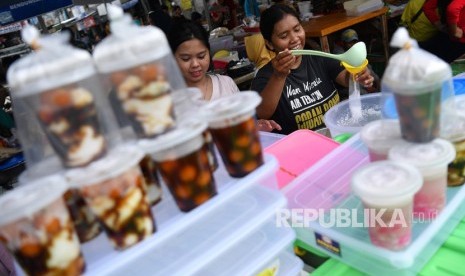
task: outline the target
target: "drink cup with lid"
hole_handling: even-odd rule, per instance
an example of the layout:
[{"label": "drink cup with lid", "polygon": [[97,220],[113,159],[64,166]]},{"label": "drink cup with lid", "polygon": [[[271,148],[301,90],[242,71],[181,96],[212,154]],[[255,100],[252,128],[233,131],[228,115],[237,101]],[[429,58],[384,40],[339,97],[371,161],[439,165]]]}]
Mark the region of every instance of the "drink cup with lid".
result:
[{"label": "drink cup with lid", "polygon": [[419,171],[414,166],[401,162],[395,162],[387,160],[373,162],[360,168],[352,175],[352,191],[362,200],[364,207],[364,214],[369,216],[364,220],[369,222],[368,229],[371,242],[377,246],[396,251],[401,250],[407,246],[411,240],[412,224],[412,210],[414,194],[422,187],[422,177]]},{"label": "drink cup with lid", "polygon": [[151,138],[166,132],[175,127],[175,117],[171,92],[186,87],[184,80],[174,59],[165,35],[160,29],[153,26],[137,26],[132,21],[130,15],[124,14],[122,8],[112,5],[107,5],[112,33],[96,46],[93,52],[93,57],[99,72],[103,74],[106,82],[111,90],[111,98],[115,99],[112,104],[121,126],[130,125],[138,138]]},{"label": "drink cup with lid", "polygon": [[396,54],[391,57],[382,79],[384,93],[393,92],[400,123],[402,137],[409,142],[424,143],[429,142],[440,136],[441,126],[441,113],[442,105],[450,102],[450,99],[453,95],[450,90],[444,88],[446,83],[451,82],[452,75],[451,70],[449,65],[439,58],[419,48],[415,40],[410,39],[405,28],[400,28],[395,32],[390,45],[402,48]]},{"label": "drink cup with lid", "polygon": [[[448,186],[458,186],[462,185],[465,181],[465,114],[460,114],[460,113],[456,116],[456,120],[452,123],[450,125],[449,131],[447,131],[447,134],[442,137],[447,140],[453,144],[455,149],[456,153],[455,159],[448,165],[448,177],[447,182]],[[457,110],[463,110],[462,108]],[[456,98],[459,99],[459,97]]]},{"label": "drink cup with lid", "polygon": [[25,273],[29,275],[81,275],[84,271],[85,266],[78,239],[69,213],[62,197],[67,187],[66,181],[62,176],[52,175],[31,182],[26,185],[22,185],[0,197],[0,240],[12,254]]},{"label": "drink cup with lid", "polygon": [[448,164],[454,160],[456,154],[454,146],[446,140],[438,138],[429,143],[421,143],[423,144],[404,142],[400,143],[391,148],[389,152],[388,159],[397,162],[403,162],[408,163],[416,167],[421,173],[423,177],[423,186],[414,197],[414,216],[420,218],[433,219],[440,214],[446,203],[446,192],[447,184]]},{"label": "drink cup with lid", "polygon": [[57,156],[61,162],[60,167],[79,167],[87,165],[105,155],[106,150],[119,142],[118,130],[114,116],[104,95],[101,83],[97,75],[97,71],[93,64],[91,55],[86,51],[74,48],[66,42],[67,36],[63,34],[58,34],[54,36],[39,36],[37,29],[33,27],[23,29],[23,38],[32,45],[38,45],[34,52],[18,60],[9,68],[7,76],[15,109],[14,113],[18,128],[18,134],[24,148],[26,161],[30,169],[44,161]]},{"label": "drink cup with lid", "polygon": [[[177,117],[179,121],[187,121],[198,116],[199,112],[201,114],[205,104],[208,102],[203,99],[203,97],[201,92],[198,88],[191,87],[179,90],[175,92],[173,96],[175,103],[175,112]],[[203,133],[206,144],[209,162],[213,172],[218,168],[218,161],[215,153],[215,149],[211,133],[207,128]]]},{"label": "drink cup with lid", "polygon": [[255,109],[262,100],[256,91],[242,91],[239,93],[217,99],[206,104],[204,110],[204,116],[208,123],[214,142],[217,147],[223,161],[230,176],[235,177],[243,177],[256,169],[264,163],[260,141],[254,118],[255,114]]},{"label": "drink cup with lid", "polygon": [[113,246],[118,250],[122,250],[131,246],[139,242],[152,235],[156,231],[154,219],[152,215],[145,190],[143,186],[145,181],[140,169],[139,164],[145,154],[135,146],[123,145],[109,153],[107,157],[94,162],[90,165],[84,168],[73,169],[66,172],[66,177],[74,186],[78,187],[81,194],[92,211],[99,219],[105,232]]},{"label": "drink cup with lid", "polygon": [[189,120],[191,121],[181,123],[173,130],[154,139],[145,139],[139,141],[139,145],[145,152],[150,154],[156,163],[160,173],[165,183],[169,189],[175,200],[177,205],[181,211],[187,212],[199,206],[217,194],[216,186],[208,159],[207,150],[203,133],[207,128],[207,124],[196,120]]},{"label": "drink cup with lid", "polygon": [[362,128],[361,134],[361,138],[364,143],[367,147],[369,151],[369,156],[371,162],[383,160],[387,160],[388,153],[390,148],[397,143],[402,141],[400,131],[399,121],[395,120],[378,120],[369,123]]},{"label": "drink cup with lid", "polygon": [[[74,187],[72,183],[66,182],[66,189],[63,195],[63,198],[70,215],[80,242],[84,243],[91,240],[96,237],[101,233],[101,228],[97,218],[87,205],[84,200],[78,189]],[[35,182],[33,179],[37,179],[41,177],[34,176],[29,170],[25,170],[18,178],[20,184],[27,184]]]}]

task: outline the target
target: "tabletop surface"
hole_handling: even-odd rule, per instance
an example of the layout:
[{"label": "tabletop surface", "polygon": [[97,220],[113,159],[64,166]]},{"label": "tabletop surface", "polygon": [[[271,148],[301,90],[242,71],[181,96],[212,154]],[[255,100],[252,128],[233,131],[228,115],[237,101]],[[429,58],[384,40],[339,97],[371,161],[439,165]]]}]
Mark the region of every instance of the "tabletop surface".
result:
[{"label": "tabletop surface", "polygon": [[325,36],[332,33],[346,28],[359,23],[376,17],[385,14],[388,10],[387,6],[380,9],[357,16],[347,16],[345,12],[341,12],[325,15],[321,17],[315,18],[308,21],[302,23],[306,36],[311,37],[318,37]]}]

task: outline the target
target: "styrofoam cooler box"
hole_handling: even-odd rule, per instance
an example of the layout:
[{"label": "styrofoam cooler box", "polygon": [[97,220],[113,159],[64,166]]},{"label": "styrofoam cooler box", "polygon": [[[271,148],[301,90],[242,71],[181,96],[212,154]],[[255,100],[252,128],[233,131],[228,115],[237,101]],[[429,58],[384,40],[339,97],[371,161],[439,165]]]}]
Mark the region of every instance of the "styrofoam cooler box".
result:
[{"label": "styrofoam cooler box", "polygon": [[210,263],[193,274],[197,276],[214,275],[256,275],[264,270],[271,271],[276,268],[279,275],[296,275],[293,271],[302,269],[303,264],[298,257],[293,254],[293,243],[295,239],[295,233],[291,228],[277,227],[273,218],[257,231],[252,233],[239,242],[226,252],[218,256]]},{"label": "styrofoam cooler box", "polygon": [[343,3],[345,11],[348,16],[357,16],[373,11],[380,9],[384,6],[384,2],[380,0],[353,0],[351,1],[347,1]]},{"label": "styrofoam cooler box", "polygon": [[[317,220],[308,222],[308,227],[294,227],[298,239],[317,249],[322,250],[331,256],[366,273],[378,275],[416,275],[446,239],[465,214],[465,186],[447,188],[447,204],[441,213],[431,222],[420,222],[414,219],[413,223],[411,244],[402,251],[391,251],[371,244],[367,228],[361,227],[353,228],[349,227],[323,226]],[[363,206],[359,199],[351,193],[350,184],[352,173],[359,167],[369,162],[367,149],[357,134],[325,157],[298,177],[282,190],[288,199],[288,208],[324,210],[324,221],[329,222],[328,211],[331,209],[357,209],[357,222],[363,222]]]}]

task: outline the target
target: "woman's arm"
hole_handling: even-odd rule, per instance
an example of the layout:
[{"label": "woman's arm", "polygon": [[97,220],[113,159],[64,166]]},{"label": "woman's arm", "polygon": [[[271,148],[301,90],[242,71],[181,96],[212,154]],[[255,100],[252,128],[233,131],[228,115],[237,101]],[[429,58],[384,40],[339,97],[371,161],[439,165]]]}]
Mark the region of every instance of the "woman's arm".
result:
[{"label": "woman's arm", "polygon": [[296,57],[292,55],[288,49],[281,52],[273,59],[271,61],[273,69],[273,73],[269,79],[266,85],[260,94],[262,98],[262,102],[257,108],[257,117],[264,119],[269,119],[274,113],[281,97],[284,88],[285,82],[287,77],[290,73],[291,68],[294,64],[296,60]]},{"label": "woman's arm", "polygon": [[460,27],[460,15],[463,10],[464,12],[465,5],[465,1],[463,0],[454,0],[448,5],[446,14],[447,16],[447,21],[448,25],[449,33],[452,37],[459,38],[463,37],[463,31]]}]

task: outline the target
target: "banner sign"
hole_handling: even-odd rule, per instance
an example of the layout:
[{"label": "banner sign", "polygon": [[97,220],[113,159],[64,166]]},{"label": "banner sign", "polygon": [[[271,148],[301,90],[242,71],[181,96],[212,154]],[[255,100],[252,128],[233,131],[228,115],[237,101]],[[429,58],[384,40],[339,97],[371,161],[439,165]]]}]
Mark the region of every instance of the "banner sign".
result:
[{"label": "banner sign", "polygon": [[6,34],[12,32],[18,31],[22,29],[23,26],[21,22],[16,22],[18,23],[15,23],[3,26],[0,27],[0,35]]},{"label": "banner sign", "polygon": [[72,5],[72,0],[7,0],[2,0],[0,4],[0,25],[4,25],[15,22],[23,20],[46,13],[52,11]]}]

